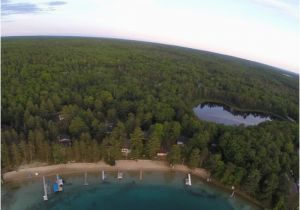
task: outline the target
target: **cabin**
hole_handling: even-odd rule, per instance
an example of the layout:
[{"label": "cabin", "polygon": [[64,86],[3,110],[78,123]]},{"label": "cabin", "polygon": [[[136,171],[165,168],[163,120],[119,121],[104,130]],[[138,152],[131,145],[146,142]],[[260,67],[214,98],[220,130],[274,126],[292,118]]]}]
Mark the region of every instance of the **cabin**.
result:
[{"label": "cabin", "polygon": [[127,160],[127,158],[129,153],[131,153],[130,146],[131,144],[129,139],[125,139],[123,142],[121,151],[122,155],[126,157]]},{"label": "cabin", "polygon": [[168,153],[166,149],[162,147],[161,147],[159,151],[157,153],[157,157],[162,158],[166,157]]},{"label": "cabin", "polygon": [[60,135],[59,134],[58,139],[59,144],[66,146],[71,146],[72,144],[72,142],[69,136],[65,135]]},{"label": "cabin", "polygon": [[157,155],[158,157],[162,157],[167,156],[168,153],[166,152],[158,152]]},{"label": "cabin", "polygon": [[59,121],[61,121],[65,119],[63,115],[61,114],[58,115]]},{"label": "cabin", "polygon": [[130,149],[126,148],[122,148],[121,151],[122,153],[126,153],[128,154],[132,151]]},{"label": "cabin", "polygon": [[179,136],[177,140],[177,145],[183,146],[187,143],[188,139],[187,137],[183,136]]}]

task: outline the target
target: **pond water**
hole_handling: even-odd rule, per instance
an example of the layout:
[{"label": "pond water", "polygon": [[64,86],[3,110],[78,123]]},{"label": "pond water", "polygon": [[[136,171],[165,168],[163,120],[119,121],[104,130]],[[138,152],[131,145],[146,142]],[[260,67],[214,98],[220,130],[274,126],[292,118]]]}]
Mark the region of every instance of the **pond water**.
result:
[{"label": "pond water", "polygon": [[[196,177],[192,176],[192,186],[186,187],[183,182],[186,174],[175,172],[144,172],[143,180],[139,180],[139,172],[125,172],[123,180],[117,181],[115,172],[107,173],[108,179],[108,183],[101,183],[99,174],[88,174],[88,181],[89,185],[83,186],[84,181],[83,174],[63,176],[66,181],[63,192],[48,194],[48,201],[43,201],[42,197],[43,193],[43,189],[42,178],[37,179],[25,182],[21,184],[13,184],[5,183],[2,187],[2,209],[11,210],[24,210],[28,209],[33,210],[63,210],[86,209],[94,210],[98,209],[113,210],[154,210],[181,210],[185,209],[192,210],[197,210],[201,209],[210,210],[254,210],[258,208],[237,197],[230,198],[230,192],[225,192],[207,184]],[[50,177],[46,177],[48,181],[54,179],[54,176]]]},{"label": "pond water", "polygon": [[272,116],[267,114],[251,112],[246,112],[236,111],[229,107],[221,104],[215,103],[206,102],[206,103],[199,104],[198,106],[193,108],[194,113],[195,113],[198,118],[205,121],[214,122],[219,124],[230,125],[239,125],[244,124],[245,126],[256,125],[266,121],[270,121],[274,119],[276,119]]}]

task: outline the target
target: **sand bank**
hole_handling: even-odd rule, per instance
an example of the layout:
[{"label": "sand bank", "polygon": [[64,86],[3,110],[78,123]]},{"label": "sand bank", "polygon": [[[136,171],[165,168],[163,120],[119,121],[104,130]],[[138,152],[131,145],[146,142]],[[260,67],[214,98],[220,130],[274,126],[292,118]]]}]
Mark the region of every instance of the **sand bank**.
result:
[{"label": "sand bank", "polygon": [[[136,170],[163,171],[178,171],[182,172],[191,173],[205,179],[211,175],[204,169],[199,168],[191,170],[187,166],[181,165],[175,165],[172,167],[166,162],[162,161],[142,160],[117,160],[115,166],[111,166],[103,162],[93,163],[72,163],[53,165],[44,165],[40,166],[32,167],[32,165],[25,165],[21,166],[18,170],[9,172],[3,174],[3,178],[4,182],[17,181],[21,181],[25,179],[31,179],[35,177],[47,176],[52,175],[57,173],[62,174],[68,174],[86,171],[89,172],[96,172],[100,170],[105,170],[110,171],[121,170],[125,171]],[[38,172],[38,176],[34,175]]]}]

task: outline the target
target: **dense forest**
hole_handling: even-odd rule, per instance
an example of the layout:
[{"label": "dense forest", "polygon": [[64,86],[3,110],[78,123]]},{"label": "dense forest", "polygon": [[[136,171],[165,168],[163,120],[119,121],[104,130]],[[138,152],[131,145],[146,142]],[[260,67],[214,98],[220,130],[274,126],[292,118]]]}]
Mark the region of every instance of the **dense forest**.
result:
[{"label": "dense forest", "polygon": [[[299,76],[257,63],[227,56],[184,48],[150,43],[108,39],[48,37],[21,37],[17,38],[2,38],[1,90],[2,102],[1,162],[2,172],[14,170],[20,165],[36,161],[52,163],[64,163],[69,161],[94,162],[102,160],[114,165],[115,160],[127,158],[132,159],[140,158],[157,159],[157,151],[168,151],[167,160],[171,163],[186,163],[190,168],[203,167],[210,171],[214,179],[228,186],[233,185],[258,200],[265,206],[271,206],[275,209],[291,209],[298,206],[297,199],[293,202],[294,193],[292,188],[298,181],[298,152]],[[191,109],[199,103],[207,100],[214,100],[228,104],[241,109],[258,110],[294,119],[294,121],[275,120],[254,126],[227,126],[202,121],[196,118]],[[126,158],[121,151],[122,148],[132,149]],[[183,145],[176,144],[183,140]]]}]

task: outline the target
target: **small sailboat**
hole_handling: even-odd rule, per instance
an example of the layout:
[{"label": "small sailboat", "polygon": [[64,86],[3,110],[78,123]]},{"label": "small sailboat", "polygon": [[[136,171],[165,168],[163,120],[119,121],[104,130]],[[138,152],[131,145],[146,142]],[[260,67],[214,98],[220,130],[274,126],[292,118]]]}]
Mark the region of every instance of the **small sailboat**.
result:
[{"label": "small sailboat", "polygon": [[233,191],[230,197],[234,197],[235,191],[234,192],[235,188],[233,185],[231,188]]},{"label": "small sailboat", "polygon": [[192,185],[191,181],[191,177],[190,172],[185,180],[185,184],[188,186],[191,186]]},{"label": "small sailboat", "polygon": [[102,181],[105,181],[106,177],[105,172],[106,171],[102,170]]},{"label": "small sailboat", "polygon": [[120,180],[123,179],[123,173],[118,171],[117,178],[118,179]]},{"label": "small sailboat", "polygon": [[43,197],[44,201],[47,201],[48,200],[47,191],[47,187],[44,175],[43,177],[43,181],[44,191],[44,196]]}]

